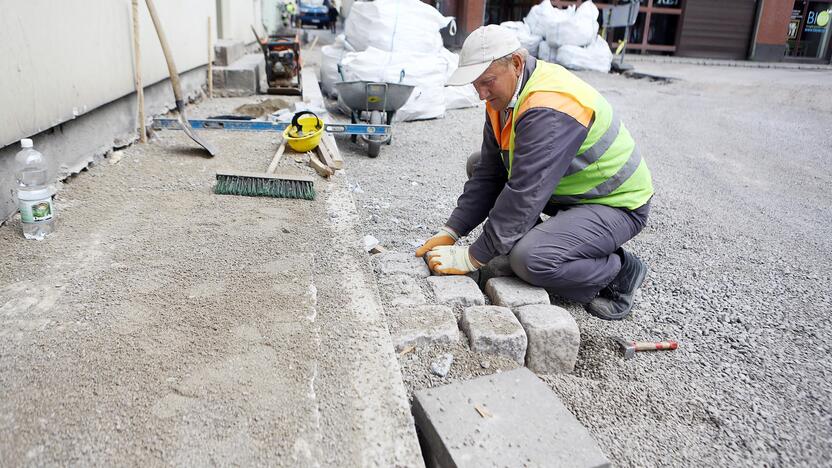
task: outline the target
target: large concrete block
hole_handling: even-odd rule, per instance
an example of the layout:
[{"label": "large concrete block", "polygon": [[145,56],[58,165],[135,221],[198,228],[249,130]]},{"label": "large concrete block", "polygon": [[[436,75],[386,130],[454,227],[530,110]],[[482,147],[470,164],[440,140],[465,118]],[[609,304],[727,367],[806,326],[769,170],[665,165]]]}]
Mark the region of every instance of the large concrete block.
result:
[{"label": "large concrete block", "polygon": [[500,277],[488,280],[485,290],[493,304],[514,309],[514,308],[531,304],[550,304],[549,295],[543,288],[536,287],[529,284],[518,278],[512,277]]},{"label": "large concrete block", "polygon": [[422,258],[416,256],[411,252],[404,253],[402,252],[388,251],[373,256],[372,259],[375,265],[376,271],[383,275],[409,275],[417,277],[424,277],[426,278],[430,276],[430,271],[427,265]]},{"label": "large concrete block", "polygon": [[379,282],[380,291],[383,298],[393,306],[402,306],[426,304],[427,300],[419,284],[418,280],[411,276],[403,275],[387,275],[380,277]]},{"label": "large concrete block", "polygon": [[436,298],[439,303],[450,305],[470,306],[481,305],[485,304],[484,297],[482,293],[474,280],[466,276],[431,276],[427,280],[433,291]]},{"label": "large concrete block", "polygon": [[513,360],[522,366],[525,360],[527,344],[527,339],[523,328],[509,308],[495,306],[475,306],[467,308],[463,311],[460,324],[462,329],[468,337],[471,349],[478,352],[503,356]]},{"label": "large concrete block", "polygon": [[428,305],[426,306],[411,306],[398,308],[391,314],[391,333],[395,349],[400,350],[408,346],[425,346],[435,344],[450,344],[457,343],[459,339],[459,334],[455,316],[451,308],[439,305]]},{"label": "large concrete block", "polygon": [[588,431],[569,411],[547,385],[524,367],[510,371],[415,392],[413,405],[415,421],[421,433],[428,466],[455,467],[526,466],[545,467],[609,467],[609,462]]},{"label": "large concrete block", "polygon": [[527,367],[535,372],[544,374],[563,373],[571,373],[574,369],[580,344],[580,333],[577,323],[568,311],[560,307],[552,305],[529,305],[517,308],[517,315],[526,333],[528,340],[526,363]]},{"label": "large concrete block", "polygon": [[225,89],[237,91],[241,94],[256,94],[260,92],[260,78],[263,74],[265,69],[265,60],[262,54],[248,54],[233,63],[225,69]]},{"label": "large concrete block", "polygon": [[245,46],[243,41],[228,39],[218,39],[214,46],[214,64],[218,66],[227,67],[242,57],[245,53]]}]

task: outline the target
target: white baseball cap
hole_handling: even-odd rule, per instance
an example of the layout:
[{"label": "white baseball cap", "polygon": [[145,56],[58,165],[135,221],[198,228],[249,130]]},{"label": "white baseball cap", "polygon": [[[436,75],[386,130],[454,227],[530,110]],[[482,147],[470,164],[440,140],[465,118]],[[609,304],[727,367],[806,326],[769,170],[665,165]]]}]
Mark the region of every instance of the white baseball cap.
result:
[{"label": "white baseball cap", "polygon": [[460,52],[459,67],[448,80],[446,86],[459,86],[469,84],[476,80],[490,65],[493,61],[508,55],[521,48],[521,44],[512,31],[499,25],[486,25],[478,28],[467,37]]}]

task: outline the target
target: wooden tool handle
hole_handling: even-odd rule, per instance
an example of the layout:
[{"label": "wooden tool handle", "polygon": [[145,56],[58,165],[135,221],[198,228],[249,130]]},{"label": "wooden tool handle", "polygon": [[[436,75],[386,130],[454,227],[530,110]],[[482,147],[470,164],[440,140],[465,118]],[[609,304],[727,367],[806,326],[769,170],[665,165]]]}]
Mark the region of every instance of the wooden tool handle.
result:
[{"label": "wooden tool handle", "polygon": [[646,351],[669,350],[675,350],[678,346],[677,342],[673,341],[663,341],[659,342],[634,342],[636,352],[637,351]]},{"label": "wooden tool handle", "polygon": [[151,18],[157,33],[163,53],[165,57],[167,64],[177,107],[181,106],[182,100],[182,92],[178,73],[163,29],[157,14],[153,0],[145,0]]},{"label": "wooden tool handle", "polygon": [[284,138],[281,142],[267,170],[267,173],[270,174],[274,173],[276,169],[285,150],[286,142]]}]

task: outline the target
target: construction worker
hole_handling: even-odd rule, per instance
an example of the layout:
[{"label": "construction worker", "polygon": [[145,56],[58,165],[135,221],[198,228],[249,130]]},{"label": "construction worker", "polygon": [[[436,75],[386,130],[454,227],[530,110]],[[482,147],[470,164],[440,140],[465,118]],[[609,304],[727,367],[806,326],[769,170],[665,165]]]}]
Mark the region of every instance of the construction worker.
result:
[{"label": "construction worker", "polygon": [[301,28],[301,25],[297,23],[299,23],[298,10],[295,0],[287,0],[285,3],[285,8],[289,15],[289,19],[291,27]]},{"label": "construction worker", "polygon": [[[481,99],[486,101],[486,119],[481,150],[468,158],[468,180],[447,223],[415,252],[417,256],[427,255],[430,268],[437,274],[458,275],[474,271],[499,255],[507,255],[513,272],[527,282],[584,305],[588,312],[603,319],[616,320],[626,317],[632,309],[634,293],[644,280],[647,270],[645,263],[620,247],[640,232],[647,220],[653,190],[651,175],[632,138],[608,102],[596,90],[563,67],[530,57],[511,31],[495,24],[476,29],[465,41],[460,54],[460,64],[447,85],[473,84]],[[484,221],[483,234],[469,247],[454,244]],[[543,222],[541,213],[551,216]]]}]

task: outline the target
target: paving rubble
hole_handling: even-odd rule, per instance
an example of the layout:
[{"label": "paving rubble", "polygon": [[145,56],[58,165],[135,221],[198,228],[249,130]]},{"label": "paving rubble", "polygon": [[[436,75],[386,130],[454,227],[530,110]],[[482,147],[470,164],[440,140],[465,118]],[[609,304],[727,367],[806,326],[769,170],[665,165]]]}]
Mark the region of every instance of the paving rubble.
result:
[{"label": "paving rubble", "polygon": [[[832,75],[828,70],[749,69],[657,63],[643,64],[647,72],[676,78],[668,82],[593,73],[580,74],[609,98],[635,138],[652,171],[656,190],[647,228],[626,246],[646,261],[650,270],[632,316],[621,322],[605,322],[589,316],[580,306],[552,296],[552,303],[568,310],[580,326],[581,344],[574,373],[542,376],[595,438],[615,466],[691,466],[824,465],[832,451],[832,393],[828,311],[832,309],[832,269],[828,261],[832,245],[832,197],[829,161],[832,156],[832,100],[828,88]],[[479,149],[484,112],[481,108],[449,111],[443,119],[394,125],[392,145],[383,147],[379,159],[366,158],[364,147],[341,139],[350,186],[354,187],[364,233],[377,237],[385,248],[410,253],[447,219],[463,186],[466,156]],[[517,367],[516,363],[472,352],[465,342],[454,345],[419,348],[398,357],[409,392]],[[634,339],[675,339],[681,343],[677,352],[639,353],[634,360],[623,361],[610,338],[616,334]],[[450,373],[443,379],[430,373],[430,363],[446,352],[456,356]],[[461,242],[472,242],[479,230]]]}]

